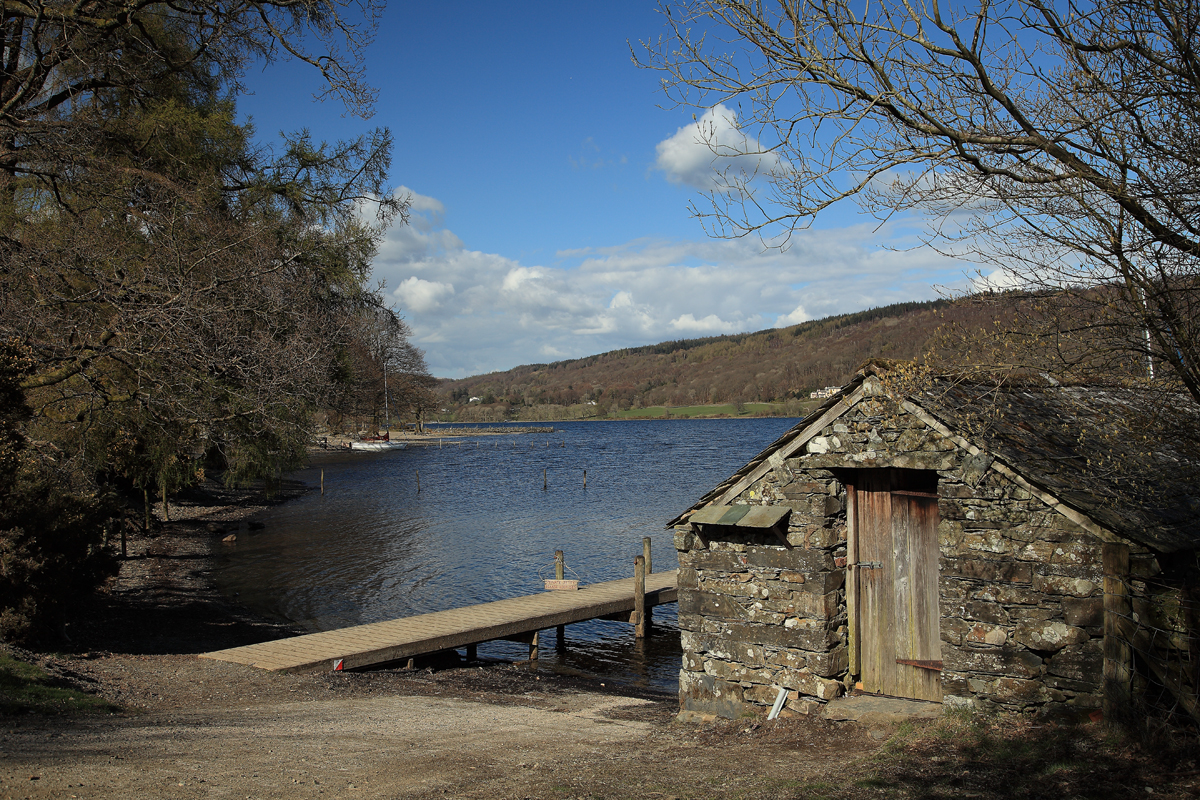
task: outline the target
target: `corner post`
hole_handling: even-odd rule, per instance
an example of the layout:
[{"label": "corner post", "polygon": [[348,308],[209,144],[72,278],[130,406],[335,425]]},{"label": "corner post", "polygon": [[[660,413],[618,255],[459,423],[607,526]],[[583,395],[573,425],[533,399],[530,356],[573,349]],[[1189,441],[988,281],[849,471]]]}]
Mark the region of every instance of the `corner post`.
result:
[{"label": "corner post", "polygon": [[1104,681],[1103,712],[1106,721],[1116,722],[1126,718],[1131,708],[1132,654],[1128,636],[1124,633],[1132,618],[1132,609],[1127,582],[1129,571],[1129,546],[1117,543],[1105,543],[1102,547],[1103,573],[1103,631],[1103,677]]},{"label": "corner post", "polygon": [[634,595],[634,603],[633,620],[635,627],[635,637],[641,639],[645,637],[646,629],[645,596],[645,557],[640,555],[635,558]]},{"label": "corner post", "polygon": [[[563,550],[555,550],[555,576],[557,580],[563,580],[564,576],[565,560]],[[561,650],[565,645],[565,625],[560,625],[556,627],[556,648]]]}]

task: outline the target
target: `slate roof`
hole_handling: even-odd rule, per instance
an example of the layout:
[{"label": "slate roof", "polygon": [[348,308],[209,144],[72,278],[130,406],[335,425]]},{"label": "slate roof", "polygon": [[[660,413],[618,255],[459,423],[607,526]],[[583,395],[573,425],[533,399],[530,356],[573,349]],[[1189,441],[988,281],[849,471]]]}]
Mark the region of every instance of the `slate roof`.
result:
[{"label": "slate roof", "polygon": [[[1035,380],[1017,384],[984,379],[942,378],[909,399],[972,444],[998,459],[1026,480],[1115,534],[1164,553],[1200,548],[1200,412],[1189,397],[1155,394],[1136,388],[1105,386],[1063,386]],[[695,510],[712,502],[786,446],[858,388],[868,376],[881,374],[884,369],[869,364],[847,385],[670,524],[675,525]]]}]

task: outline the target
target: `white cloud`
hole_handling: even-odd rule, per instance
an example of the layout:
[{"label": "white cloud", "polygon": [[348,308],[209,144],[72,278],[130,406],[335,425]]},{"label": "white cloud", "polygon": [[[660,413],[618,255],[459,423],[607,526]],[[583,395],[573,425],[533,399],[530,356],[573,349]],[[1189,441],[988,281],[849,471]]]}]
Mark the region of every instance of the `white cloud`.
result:
[{"label": "white cloud", "polygon": [[737,182],[770,172],[779,166],[779,158],[773,153],[763,151],[759,142],[739,129],[735,112],[718,104],[694,122],[678,129],[676,133],[657,145],[656,167],[666,173],[669,181],[688,185],[704,190],[731,191]]},{"label": "white cloud", "polygon": [[998,269],[986,274],[978,273],[974,275],[971,281],[971,291],[975,292],[996,291],[1007,291],[1024,285],[1025,281],[1008,269]]},{"label": "white cloud", "polygon": [[671,321],[671,326],[677,330],[696,333],[712,335],[731,333],[737,331],[737,326],[733,323],[722,320],[715,314],[710,314],[702,319],[697,320],[692,313],[686,313]]},{"label": "white cloud", "polygon": [[471,250],[435,219],[440,203],[428,197],[428,211],[412,214],[413,225],[390,229],[375,262],[375,274],[394,294],[435,376],[458,377],[509,368],[519,364],[576,357],[672,339],[759,330],[900,301],[937,297],[933,285],[961,285],[968,266],[924,249],[885,250],[871,243],[890,237],[895,244],[907,233],[865,225],[834,230],[797,232],[788,251],[764,250],[756,240],[639,240],[611,247],[574,249],[545,264],[526,264],[500,255]]},{"label": "white cloud", "polygon": [[797,305],[790,313],[778,317],[773,327],[779,328],[786,327],[802,323],[808,321],[812,318],[802,305]]},{"label": "white cloud", "polygon": [[410,210],[417,213],[433,215],[439,223],[445,211],[444,205],[434,198],[417,193],[401,185],[395,192],[395,196],[408,199]]},{"label": "white cloud", "polygon": [[440,307],[444,301],[454,295],[455,291],[452,284],[426,280],[413,276],[401,282],[393,293],[403,307],[413,312],[420,313],[433,311]]}]

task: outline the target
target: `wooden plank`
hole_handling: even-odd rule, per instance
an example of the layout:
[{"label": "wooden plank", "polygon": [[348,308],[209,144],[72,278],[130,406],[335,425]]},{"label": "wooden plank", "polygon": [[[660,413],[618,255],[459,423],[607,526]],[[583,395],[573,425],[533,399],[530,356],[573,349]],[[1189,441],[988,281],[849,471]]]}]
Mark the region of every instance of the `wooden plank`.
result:
[{"label": "wooden plank", "polygon": [[[266,669],[290,671],[328,669],[335,659],[342,659],[344,669],[356,669],[397,661],[437,651],[458,648],[502,638],[530,636],[540,630],[634,610],[634,579],[628,578],[589,586],[574,592],[548,592],[412,617],[368,624],[202,654],[201,657],[251,665]],[[677,601],[677,570],[644,575],[644,607]]]},{"label": "wooden plank", "polygon": [[1102,548],[1103,580],[1103,694],[1102,707],[1105,718],[1110,721],[1118,721],[1128,716],[1131,710],[1132,653],[1128,638],[1123,633],[1125,623],[1133,620],[1127,580],[1129,573],[1129,547],[1123,544],[1103,543]]},{"label": "wooden plank", "polygon": [[856,678],[862,674],[859,657],[861,636],[861,631],[858,613],[859,606],[857,565],[859,558],[857,524],[857,514],[856,489],[854,484],[849,483],[845,485],[847,500],[847,564],[846,571],[847,601],[849,673]]},{"label": "wooden plank", "polygon": [[891,588],[892,581],[890,531],[890,497],[885,483],[881,481],[877,472],[863,470],[856,488],[859,560],[858,575],[861,642],[859,651],[864,689],[872,693],[891,694],[896,690],[890,681],[895,659],[894,642],[889,626],[893,602]]},{"label": "wooden plank", "polygon": [[912,492],[892,498],[894,503],[907,501],[909,546],[911,554],[911,620],[913,628],[912,648],[908,660],[922,663],[908,665],[905,669],[911,673],[907,678],[913,692],[905,696],[917,699],[940,702],[943,697],[940,674],[924,664],[941,664],[940,635],[940,613],[938,579],[938,509],[936,495]]}]

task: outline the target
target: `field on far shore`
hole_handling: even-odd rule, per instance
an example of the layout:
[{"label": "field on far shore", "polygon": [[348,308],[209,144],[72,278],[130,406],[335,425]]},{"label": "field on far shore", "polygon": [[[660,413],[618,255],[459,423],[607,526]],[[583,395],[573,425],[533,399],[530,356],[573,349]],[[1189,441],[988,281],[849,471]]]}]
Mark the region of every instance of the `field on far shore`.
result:
[{"label": "field on far shore", "polygon": [[[786,415],[787,410],[782,404],[770,403],[744,403],[739,411],[738,406],[732,403],[725,404],[683,406],[681,407],[661,406],[611,411],[609,417],[620,419],[685,418],[707,418],[740,417]],[[816,406],[820,401],[803,404],[802,413],[806,413]]]},{"label": "field on far shore", "polygon": [[624,409],[614,408],[602,414],[598,414],[597,407],[579,404],[570,406],[542,405],[515,407],[500,404],[489,406],[474,404],[460,407],[442,414],[432,421],[442,424],[502,422],[541,423],[568,421],[598,421],[634,419],[785,417],[803,417],[824,401],[818,399],[776,403],[759,402],[739,404],[731,403],[682,406],[652,406]]}]

